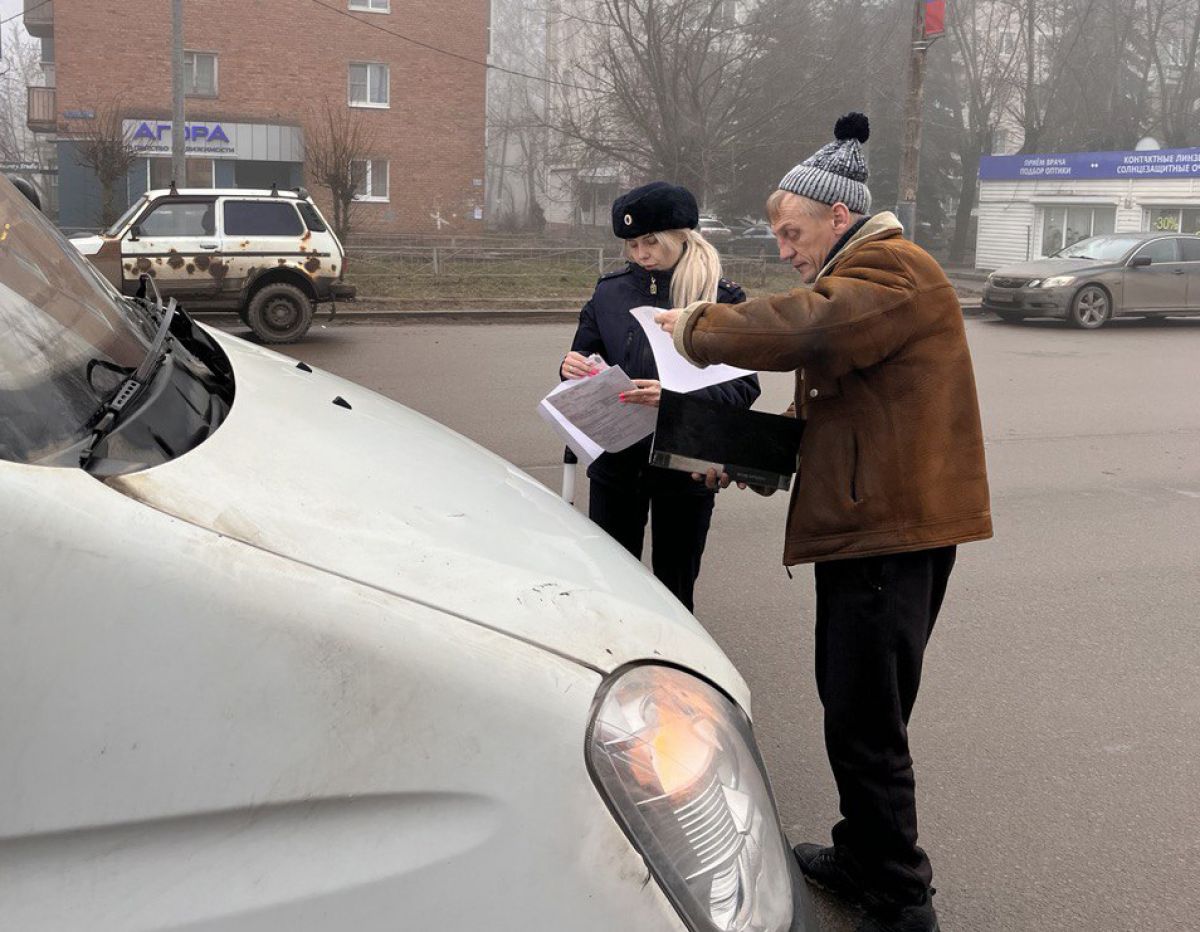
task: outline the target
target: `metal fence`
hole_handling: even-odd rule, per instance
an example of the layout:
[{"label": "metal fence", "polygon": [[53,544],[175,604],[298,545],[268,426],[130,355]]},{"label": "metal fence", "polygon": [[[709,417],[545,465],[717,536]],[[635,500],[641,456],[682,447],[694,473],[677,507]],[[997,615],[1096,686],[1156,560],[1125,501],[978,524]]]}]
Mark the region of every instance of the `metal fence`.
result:
[{"label": "metal fence", "polygon": [[[430,246],[389,245],[373,246],[359,243],[350,248],[348,266],[350,276],[363,287],[386,280],[450,279],[461,282],[507,280],[512,282],[547,283],[583,287],[592,284],[597,277],[623,268],[627,262],[619,248],[565,246],[561,248],[480,245]],[[766,260],[762,258],[725,257],[722,262],[725,276],[750,285],[760,285],[765,280]]]}]

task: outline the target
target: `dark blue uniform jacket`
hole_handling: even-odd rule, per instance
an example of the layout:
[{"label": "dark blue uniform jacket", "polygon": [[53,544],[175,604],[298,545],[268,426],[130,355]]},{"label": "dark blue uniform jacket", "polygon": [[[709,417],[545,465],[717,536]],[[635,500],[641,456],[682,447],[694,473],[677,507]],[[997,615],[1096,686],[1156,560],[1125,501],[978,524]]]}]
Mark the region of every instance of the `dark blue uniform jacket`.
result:
[{"label": "dark blue uniform jacket", "polygon": [[[671,272],[650,272],[631,262],[626,269],[605,276],[599,280],[592,298],[583,307],[571,349],[586,356],[596,352],[611,366],[620,366],[631,379],[658,379],[658,372],[649,343],[641,327],[629,312],[633,307],[648,306],[670,309]],[[647,439],[617,454],[604,454],[592,464],[587,473],[592,480],[623,482],[650,474],[656,479],[656,484],[667,483],[682,490],[702,492],[704,487],[683,473],[671,473],[648,465],[651,439]],[[694,392],[697,397],[748,409],[760,393],[757,376],[751,375]],[[727,304],[743,303],[747,298],[740,286],[723,279],[719,283],[717,302]]]}]

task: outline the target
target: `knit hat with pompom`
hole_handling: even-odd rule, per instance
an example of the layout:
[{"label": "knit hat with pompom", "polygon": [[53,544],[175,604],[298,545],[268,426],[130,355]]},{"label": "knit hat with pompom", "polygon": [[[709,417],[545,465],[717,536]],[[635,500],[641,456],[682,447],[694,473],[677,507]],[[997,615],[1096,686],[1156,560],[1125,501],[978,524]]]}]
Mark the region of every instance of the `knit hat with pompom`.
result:
[{"label": "knit hat with pompom", "polygon": [[826,145],[787,173],[778,185],[780,189],[826,204],[844,203],[852,213],[865,214],[870,210],[871,196],[866,184],[868,171],[861,147],[869,140],[870,128],[868,119],[864,114],[855,112],[841,117],[835,124],[835,141]]}]

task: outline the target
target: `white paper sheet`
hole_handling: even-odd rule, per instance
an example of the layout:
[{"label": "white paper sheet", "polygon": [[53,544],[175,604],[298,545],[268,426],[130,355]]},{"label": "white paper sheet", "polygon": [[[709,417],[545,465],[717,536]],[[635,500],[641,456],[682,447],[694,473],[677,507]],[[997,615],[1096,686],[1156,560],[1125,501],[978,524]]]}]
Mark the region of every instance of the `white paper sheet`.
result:
[{"label": "white paper sheet", "polygon": [[673,392],[686,393],[752,374],[752,370],[746,370],[722,364],[698,367],[679,354],[674,345],[671,336],[662,330],[654,321],[654,316],[662,309],[651,307],[638,307],[630,311],[647,335],[659,373],[659,380],[663,387]]},{"label": "white paper sheet", "polygon": [[644,405],[621,403],[619,395],[636,387],[620,367],[613,367],[589,378],[562,382],[539,403],[538,412],[556,431],[584,463],[591,463],[602,453],[624,450],[653,433],[657,420],[657,409]]}]

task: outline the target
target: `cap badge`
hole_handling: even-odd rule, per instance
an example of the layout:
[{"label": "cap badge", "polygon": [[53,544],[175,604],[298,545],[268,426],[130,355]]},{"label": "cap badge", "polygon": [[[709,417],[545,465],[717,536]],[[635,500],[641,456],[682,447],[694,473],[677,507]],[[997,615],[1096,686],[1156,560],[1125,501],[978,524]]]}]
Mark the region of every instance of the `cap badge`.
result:
[{"label": "cap badge", "polygon": [[629,226],[633,226],[633,219],[631,215],[627,213],[624,217],[624,221],[625,225]]}]

